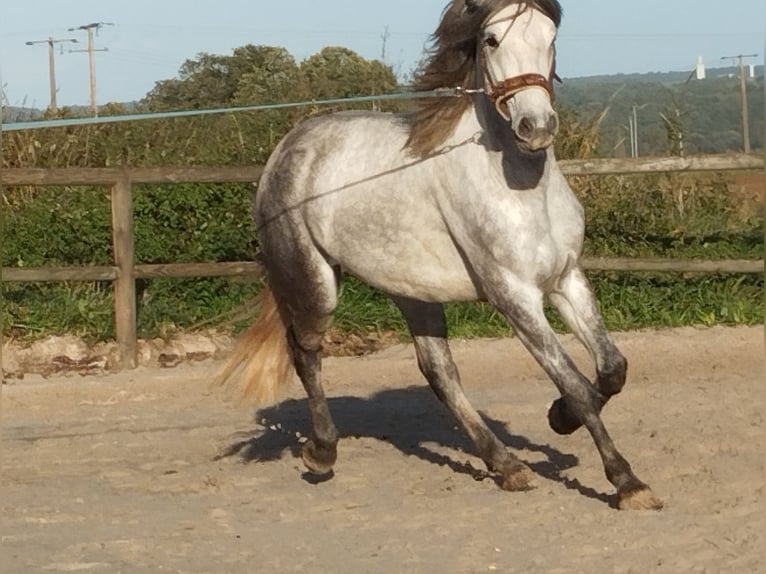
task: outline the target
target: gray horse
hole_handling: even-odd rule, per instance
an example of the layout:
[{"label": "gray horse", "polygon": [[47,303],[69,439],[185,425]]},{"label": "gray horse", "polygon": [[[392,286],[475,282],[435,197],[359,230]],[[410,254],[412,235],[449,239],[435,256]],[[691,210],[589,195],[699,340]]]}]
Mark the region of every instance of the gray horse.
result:
[{"label": "gray horse", "polygon": [[[559,119],[552,107],[555,72],[555,41],[562,14],[557,0],[453,0],[446,8],[434,37],[429,61],[416,80],[415,89],[457,88],[458,97],[423,100],[414,114],[401,116],[376,113],[339,113],[314,118],[296,127],[276,148],[260,181],[254,209],[259,244],[270,287],[263,290],[261,316],[245,335],[219,377],[220,382],[245,379],[246,392],[262,402],[274,401],[296,371],[307,393],[313,431],[301,454],[311,473],[328,474],[336,461],[338,436],[321,383],[320,346],[336,306],[341,272],[348,272],[388,294],[402,312],[411,331],[421,371],[440,400],[451,410],[491,472],[497,473],[504,489],[515,491],[531,488],[532,471],[495,436],[465,396],[448,345],[443,302],[487,300],[506,317],[517,335],[552,380],[562,396],[549,409],[549,424],[556,433],[568,434],[585,425],[598,448],[608,480],[616,487],[620,508],[659,509],[662,502],[636,477],[626,459],[617,451],[599,415],[602,408],[625,384],[627,363],[606,332],[590,286],[578,264],[584,235],[583,211],[558,167],[552,147]],[[547,296],[595,359],[597,374],[595,385],[582,375],[559,343],[543,312]]]}]

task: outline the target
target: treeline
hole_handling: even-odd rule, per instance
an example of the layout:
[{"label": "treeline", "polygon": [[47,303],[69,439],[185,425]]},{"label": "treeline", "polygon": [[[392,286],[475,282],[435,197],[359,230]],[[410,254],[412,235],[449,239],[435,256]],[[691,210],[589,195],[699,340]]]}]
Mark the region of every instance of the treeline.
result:
[{"label": "treeline", "polygon": [[[673,74],[614,76],[568,80],[558,89],[560,105],[574,109],[585,115],[595,115],[607,111],[599,128],[600,142],[596,153],[601,157],[630,156],[631,152],[629,123],[635,106],[639,136],[639,155],[650,156],[735,152],[743,150],[740,86],[737,76],[719,75],[711,70],[708,79],[701,81]],[[751,146],[753,150],[764,150],[764,84],[763,67],[759,77],[747,80],[747,88]]]}]

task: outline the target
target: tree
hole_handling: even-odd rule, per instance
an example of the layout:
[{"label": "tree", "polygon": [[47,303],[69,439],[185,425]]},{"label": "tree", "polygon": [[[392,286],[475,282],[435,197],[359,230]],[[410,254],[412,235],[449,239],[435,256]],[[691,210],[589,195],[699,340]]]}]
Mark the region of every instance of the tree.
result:
[{"label": "tree", "polygon": [[670,155],[681,157],[685,157],[684,129],[682,119],[682,110],[678,107],[674,107],[673,111],[665,110],[668,112],[659,114],[665,125]]},{"label": "tree", "polygon": [[[256,52],[251,52],[251,61],[256,65],[241,75],[234,99],[235,104],[239,106],[258,105],[293,102],[299,99],[299,68],[293,57],[283,48],[262,47]],[[254,148],[259,161],[264,162],[278,142],[301,117],[301,111],[297,109],[290,110],[267,110],[244,114],[233,121],[239,121],[240,137],[249,139],[249,145]]]},{"label": "tree", "polygon": [[291,54],[283,48],[278,48],[261,46],[257,50],[250,53],[250,61],[253,65],[239,77],[237,88],[234,95],[234,99],[237,104],[242,105],[281,103],[293,101],[299,95],[297,90],[299,74],[299,68]]},{"label": "tree", "polygon": [[148,93],[144,101],[152,110],[171,109],[175,110],[198,109],[228,101],[233,93],[229,79],[229,67],[227,63],[228,57],[202,53],[195,59],[184,62],[179,71],[179,78],[170,79],[157,82],[152,91]]},{"label": "tree", "polygon": [[377,60],[369,61],[348,49],[340,47],[327,47],[300,64],[301,94],[308,99],[341,98],[384,94],[394,92],[397,87],[397,80],[391,68]]},{"label": "tree", "polygon": [[369,61],[348,49],[340,47],[327,47],[298,65],[287,50],[278,47],[246,45],[234,50],[232,56],[225,56],[202,53],[195,59],[187,60],[179,69],[179,77],[157,82],[153,90],[148,93],[143,103],[152,110],[183,110],[236,105],[279,103],[300,100],[353,97],[389,93],[397,89],[397,80],[391,68],[379,61]]},{"label": "tree", "polygon": [[[245,45],[234,50],[231,56],[213,55],[201,52],[196,59],[186,61],[180,68],[178,78],[157,82],[153,90],[148,94],[144,101],[151,109],[200,109],[210,107],[231,105],[246,96],[251,97],[255,94],[252,87],[260,82],[262,87],[259,97],[262,97],[277,87],[282,96],[291,95],[290,84],[295,85],[298,68],[293,58],[285,49],[266,46]],[[251,87],[247,94],[242,94],[242,82]]]},{"label": "tree", "polygon": [[[199,54],[196,59],[186,61],[180,69],[178,78],[158,82],[142,103],[148,110],[187,110],[295,102],[303,100],[373,95],[394,91],[397,86],[395,75],[389,67],[378,61],[368,61],[352,51],[344,48],[327,48],[298,65],[291,54],[283,48],[266,46],[245,45],[234,50],[231,56]],[[197,149],[211,147],[198,141],[199,129],[205,129],[208,140],[215,137],[217,144],[214,148],[222,155],[238,162],[264,162],[280,139],[299,121],[315,111],[312,106],[285,110],[263,110],[204,118],[185,118],[174,120],[177,140],[161,150],[166,156],[177,152],[184,162],[196,157]]]}]

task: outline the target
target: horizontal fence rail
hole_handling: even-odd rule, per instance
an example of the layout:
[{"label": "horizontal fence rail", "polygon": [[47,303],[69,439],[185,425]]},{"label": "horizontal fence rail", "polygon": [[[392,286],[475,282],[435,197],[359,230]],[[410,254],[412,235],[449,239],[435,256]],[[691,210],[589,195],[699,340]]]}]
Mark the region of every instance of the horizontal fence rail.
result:
[{"label": "horizontal fence rail", "polygon": [[85,185],[110,186],[121,180],[127,180],[134,184],[170,184],[193,183],[253,183],[258,181],[263,171],[263,166],[239,167],[229,167],[203,166],[199,167],[116,168],[23,168],[9,169],[2,172],[2,185],[7,186],[77,186]]},{"label": "horizontal fence rail", "polygon": [[[227,277],[244,276],[257,276],[263,272],[260,264],[253,262],[224,262],[219,263],[159,264],[135,264],[133,275],[136,279],[181,278]],[[2,280],[12,282],[58,282],[81,281],[113,281],[120,277],[120,269],[116,266],[83,266],[79,267],[41,268],[3,268],[2,273]]]},{"label": "horizontal fence rail", "polygon": [[559,163],[565,175],[573,176],[614,175],[632,175],[677,172],[711,172],[749,170],[764,170],[764,159],[763,155],[743,154],[718,154],[701,156],[625,159],[566,160]]},{"label": "horizontal fence rail", "polygon": [[[134,250],[132,194],[134,185],[149,184],[218,183],[256,183],[264,170],[262,166],[238,167],[212,167],[109,168],[72,168],[50,169],[24,168],[5,170],[0,174],[3,186],[107,186],[111,188],[112,225],[114,266],[51,267],[39,268],[2,268],[2,281],[16,282],[111,281],[114,285],[115,335],[120,351],[120,369],[137,367],[136,298],[135,279],[218,277],[259,277],[262,273],[262,267],[255,262],[194,263],[174,264],[140,264],[135,262]],[[764,157],[756,155],[729,154],[683,158],[654,158],[579,160],[560,161],[561,171],[570,176],[631,175],[676,172],[714,172],[764,169]],[[764,260],[716,260],[605,258],[583,258],[582,267],[590,271],[703,273],[764,273]]]}]

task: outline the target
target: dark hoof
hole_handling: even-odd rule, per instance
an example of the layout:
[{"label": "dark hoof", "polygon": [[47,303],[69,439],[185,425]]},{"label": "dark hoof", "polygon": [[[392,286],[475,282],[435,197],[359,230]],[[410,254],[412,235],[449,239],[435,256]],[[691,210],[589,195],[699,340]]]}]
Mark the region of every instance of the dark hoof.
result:
[{"label": "dark hoof", "polygon": [[579,429],[583,425],[580,421],[570,410],[563,398],[558,398],[551,406],[548,412],[549,427],[555,432],[560,435],[570,435]]},{"label": "dark hoof", "polygon": [[327,473],[322,475],[311,472],[306,472],[301,475],[302,479],[309,484],[316,486],[322,484],[331,480],[335,475],[333,470],[331,470]]},{"label": "dark hoof", "polygon": [[527,466],[523,466],[515,470],[507,473],[502,476],[501,488],[506,491],[515,492],[522,492],[532,490],[536,487],[534,480],[534,474]]},{"label": "dark hoof", "polygon": [[332,469],[337,459],[337,449],[335,445],[323,447],[315,445],[313,441],[309,440],[303,445],[302,452],[302,459],[309,472],[313,474],[323,476],[332,473]]}]

